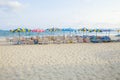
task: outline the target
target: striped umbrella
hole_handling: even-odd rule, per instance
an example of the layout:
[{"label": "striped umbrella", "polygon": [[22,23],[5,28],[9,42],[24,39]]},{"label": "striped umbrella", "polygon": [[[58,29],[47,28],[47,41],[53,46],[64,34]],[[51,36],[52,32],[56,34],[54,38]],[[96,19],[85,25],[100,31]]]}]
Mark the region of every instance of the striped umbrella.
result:
[{"label": "striped umbrella", "polygon": [[10,30],[10,32],[14,33],[18,33],[19,37],[19,41],[20,39],[21,34],[19,33],[24,32],[30,32],[31,30],[30,29],[22,28],[16,28],[18,29]]},{"label": "striped umbrella", "polygon": [[19,28],[12,30],[13,33],[17,32],[19,36],[19,41],[20,39],[20,32],[24,32],[25,31],[21,28]]}]

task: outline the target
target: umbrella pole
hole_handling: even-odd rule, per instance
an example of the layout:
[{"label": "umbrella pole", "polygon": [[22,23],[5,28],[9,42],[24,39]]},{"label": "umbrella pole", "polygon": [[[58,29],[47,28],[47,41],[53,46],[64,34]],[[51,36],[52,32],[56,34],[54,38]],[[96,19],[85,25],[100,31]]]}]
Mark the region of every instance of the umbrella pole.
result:
[{"label": "umbrella pole", "polygon": [[110,35],[110,30],[108,35],[109,37]]},{"label": "umbrella pole", "polygon": [[87,30],[86,32],[86,37],[87,35]]},{"label": "umbrella pole", "polygon": [[106,37],[107,35],[107,30],[106,32]]},{"label": "umbrella pole", "polygon": [[97,39],[97,31],[96,33],[96,41]]},{"label": "umbrella pole", "polygon": [[84,41],[84,30],[83,32],[83,43]]},{"label": "umbrella pole", "polygon": [[20,44],[20,32],[17,33],[19,33],[19,37],[18,44]]},{"label": "umbrella pole", "polygon": [[97,36],[97,31],[96,33],[96,38]]},{"label": "umbrella pole", "polygon": [[84,30],[83,32],[83,37],[84,35]]}]

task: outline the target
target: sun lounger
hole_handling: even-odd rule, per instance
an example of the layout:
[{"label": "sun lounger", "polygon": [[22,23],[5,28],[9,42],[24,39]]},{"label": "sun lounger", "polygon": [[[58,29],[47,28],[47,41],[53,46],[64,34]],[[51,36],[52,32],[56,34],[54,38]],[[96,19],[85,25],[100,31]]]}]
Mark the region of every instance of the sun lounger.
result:
[{"label": "sun lounger", "polygon": [[101,41],[104,42],[110,42],[111,41],[110,37],[106,36],[102,36],[104,37],[101,37]]}]

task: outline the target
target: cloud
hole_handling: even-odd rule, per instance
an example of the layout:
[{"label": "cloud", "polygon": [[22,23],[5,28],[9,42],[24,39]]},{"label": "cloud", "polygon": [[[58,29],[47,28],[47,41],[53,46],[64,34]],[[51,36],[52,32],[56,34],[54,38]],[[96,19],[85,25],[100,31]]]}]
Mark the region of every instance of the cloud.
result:
[{"label": "cloud", "polygon": [[11,0],[12,1],[8,0],[0,0],[0,10],[9,11],[15,11],[20,10],[24,8],[24,5],[21,3],[20,2]]}]

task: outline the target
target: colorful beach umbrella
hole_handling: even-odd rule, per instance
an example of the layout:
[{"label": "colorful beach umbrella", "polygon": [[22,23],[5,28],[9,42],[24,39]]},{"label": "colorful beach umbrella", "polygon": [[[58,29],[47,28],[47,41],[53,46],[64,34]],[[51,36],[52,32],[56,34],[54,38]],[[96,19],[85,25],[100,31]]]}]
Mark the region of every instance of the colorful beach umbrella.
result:
[{"label": "colorful beach umbrella", "polygon": [[94,31],[96,33],[96,37],[97,37],[97,33],[100,32],[102,32],[102,30],[98,29],[93,29],[93,33]]},{"label": "colorful beach umbrella", "polygon": [[88,29],[86,28],[82,28],[78,30],[83,32],[83,37],[85,32],[87,36]]},{"label": "colorful beach umbrella", "polygon": [[22,28],[16,28],[18,29],[10,30],[10,32],[14,33],[18,33],[19,37],[19,41],[20,39],[21,34],[19,33],[24,32],[30,32],[31,30],[30,29]]},{"label": "colorful beach umbrella", "polygon": [[23,32],[23,29],[21,28],[16,28],[18,29],[10,30],[10,32],[15,33],[15,32],[18,33],[19,37],[19,41],[20,39],[20,32]]},{"label": "colorful beach umbrella", "polygon": [[23,28],[23,32],[26,33],[26,37],[28,32],[30,37],[30,35],[31,29]]},{"label": "colorful beach umbrella", "polygon": [[93,32],[93,29],[88,29],[88,32]]},{"label": "colorful beach umbrella", "polygon": [[46,30],[46,31],[53,32],[61,31],[61,29],[57,28],[49,28],[47,29]]},{"label": "colorful beach umbrella", "polygon": [[37,32],[38,34],[39,37],[39,34],[45,32],[45,30],[43,29],[33,29],[32,32]]},{"label": "colorful beach umbrella", "polygon": [[49,32],[54,35],[55,32],[58,32],[62,30],[58,28],[49,28],[44,31]]}]

